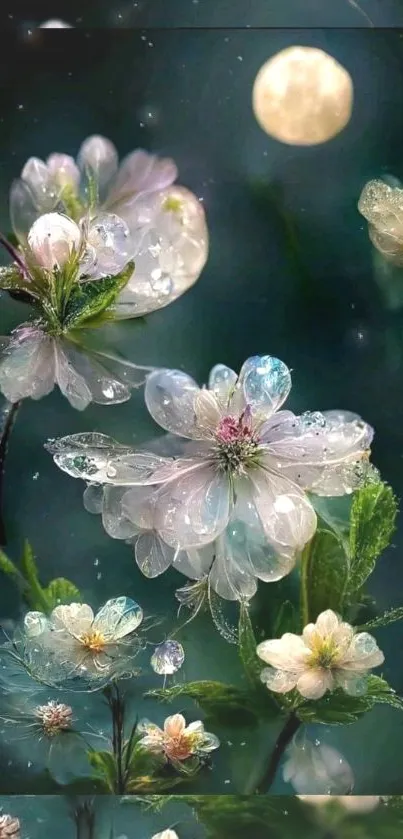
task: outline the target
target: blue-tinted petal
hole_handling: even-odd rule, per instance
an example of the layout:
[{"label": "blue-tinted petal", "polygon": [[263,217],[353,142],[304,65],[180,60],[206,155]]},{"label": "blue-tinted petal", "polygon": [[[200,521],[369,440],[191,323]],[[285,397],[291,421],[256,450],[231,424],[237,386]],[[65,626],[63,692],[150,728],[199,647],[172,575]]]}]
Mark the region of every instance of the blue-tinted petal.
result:
[{"label": "blue-tinted petal", "polygon": [[94,629],[101,631],[109,638],[116,640],[121,639],[133,632],[140,624],[143,618],[143,612],[140,606],[134,601],[124,596],[108,600],[96,615],[93,624]]},{"label": "blue-tinted petal", "polygon": [[248,359],[242,367],[239,378],[238,385],[242,388],[246,403],[250,406],[254,413],[260,412],[267,417],[277,411],[287,398],[291,388],[291,376],[288,367],[279,359],[269,356],[255,356]]}]

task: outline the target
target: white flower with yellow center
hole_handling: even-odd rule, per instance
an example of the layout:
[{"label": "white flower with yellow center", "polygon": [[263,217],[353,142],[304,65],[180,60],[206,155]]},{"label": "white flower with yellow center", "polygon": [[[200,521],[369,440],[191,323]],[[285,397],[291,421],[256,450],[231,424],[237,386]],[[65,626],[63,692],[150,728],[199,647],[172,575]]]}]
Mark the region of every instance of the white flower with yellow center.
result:
[{"label": "white flower with yellow center", "polygon": [[356,633],[353,627],[342,621],[331,609],[320,614],[315,624],[311,623],[306,626],[301,637],[291,633],[285,633],[280,639],[264,641],[257,646],[257,655],[271,667],[262,670],[261,679],[270,690],[281,693],[287,693],[295,688],[303,696],[308,699],[320,699],[326,692],[340,688],[352,695],[358,695],[366,691],[366,679],[371,669],[383,664],[384,656],[373,637],[365,632]]},{"label": "white flower with yellow center", "polygon": [[108,601],[95,615],[89,605],[76,603],[57,606],[48,617],[39,612],[30,612],[25,616],[24,630],[20,644],[23,648],[25,661],[32,674],[47,684],[57,685],[67,681],[77,682],[77,690],[89,683],[95,688],[103,686],[120,674],[133,672],[133,659],[140,649],[139,639],[134,634],[142,621],[143,613],[139,605],[125,596]]}]

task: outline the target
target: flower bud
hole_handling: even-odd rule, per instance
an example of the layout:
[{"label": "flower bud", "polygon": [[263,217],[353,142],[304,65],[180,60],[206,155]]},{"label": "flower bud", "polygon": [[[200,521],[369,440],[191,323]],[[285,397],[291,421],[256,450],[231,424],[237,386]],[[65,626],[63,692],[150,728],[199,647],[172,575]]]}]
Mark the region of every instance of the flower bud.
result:
[{"label": "flower bud", "polygon": [[57,153],[53,153],[48,157],[46,162],[48,170],[51,174],[53,181],[60,187],[64,187],[69,186],[76,189],[78,188],[80,180],[80,172],[73,158],[69,155]]},{"label": "flower bud", "polygon": [[49,213],[38,218],[31,228],[28,235],[28,243],[35,259],[40,266],[48,270],[60,269],[67,263],[71,256],[73,251],[79,248],[81,237],[80,230],[76,223],[64,215],[57,213]]}]

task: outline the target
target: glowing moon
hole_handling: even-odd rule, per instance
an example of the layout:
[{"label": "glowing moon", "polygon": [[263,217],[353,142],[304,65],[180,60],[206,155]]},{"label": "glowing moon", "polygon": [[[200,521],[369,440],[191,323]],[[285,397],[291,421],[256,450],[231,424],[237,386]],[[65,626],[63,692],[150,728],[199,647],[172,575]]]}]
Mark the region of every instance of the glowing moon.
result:
[{"label": "glowing moon", "polygon": [[281,51],[266,62],[257,74],[253,89],[253,108],[257,121],[266,133],[284,143],[292,145],[316,145],[327,141],[334,137],[344,129],[351,116],[353,101],[353,83],[348,71],[331,56],[317,48],[294,46]]}]

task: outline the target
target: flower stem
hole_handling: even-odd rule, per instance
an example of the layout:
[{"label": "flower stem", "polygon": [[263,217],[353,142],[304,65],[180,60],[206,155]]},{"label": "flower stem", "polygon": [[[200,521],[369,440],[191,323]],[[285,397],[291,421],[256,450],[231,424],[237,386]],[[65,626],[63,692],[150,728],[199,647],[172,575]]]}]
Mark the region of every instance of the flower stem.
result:
[{"label": "flower stem", "polygon": [[95,839],[95,813],[91,802],[86,802],[79,805],[74,812],[74,820],[76,827],[76,839]]},{"label": "flower stem", "polygon": [[4,490],[5,463],[7,454],[10,435],[20,407],[23,401],[13,403],[6,403],[2,413],[0,427],[0,547],[6,546],[7,540],[3,512]]},{"label": "flower stem", "polygon": [[123,757],[124,735],[124,725],[125,707],[123,698],[120,693],[119,688],[117,683],[113,683],[111,686],[105,689],[105,694],[111,711],[112,719],[112,746],[116,764],[116,784],[115,793],[121,795],[125,793],[125,771]]},{"label": "flower stem", "polygon": [[256,794],[263,794],[268,793],[275,779],[280,762],[286,748],[301,725],[301,722],[293,711],[288,717],[280,733],[263,774],[255,790]]},{"label": "flower stem", "polygon": [[301,554],[300,565],[300,606],[302,629],[303,630],[308,623],[310,618],[309,613],[309,567],[311,551],[311,542],[308,542]]}]

